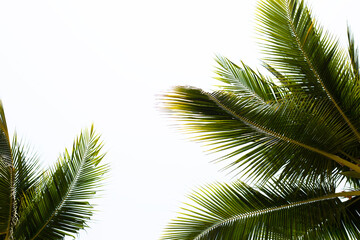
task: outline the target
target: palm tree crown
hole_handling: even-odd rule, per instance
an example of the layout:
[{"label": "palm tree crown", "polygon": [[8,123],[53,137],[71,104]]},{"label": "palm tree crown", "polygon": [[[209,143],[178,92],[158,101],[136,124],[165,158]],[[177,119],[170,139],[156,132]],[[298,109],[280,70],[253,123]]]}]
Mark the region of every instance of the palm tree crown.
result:
[{"label": "palm tree crown", "polygon": [[87,222],[93,214],[93,207],[88,201],[93,198],[96,191],[101,185],[101,180],[109,167],[100,163],[104,156],[101,152],[102,144],[99,138],[95,133],[93,127],[88,131],[84,131],[74,142],[72,152],[65,151],[54,166],[44,172],[40,172],[36,156],[29,153],[28,149],[21,145],[15,136],[11,144],[9,138],[3,107],[0,102],[0,239],[7,240],[49,240],[62,239],[66,236],[72,236],[85,227]]},{"label": "palm tree crown", "polygon": [[[226,58],[218,56],[217,79],[222,83],[217,91],[207,92],[195,87],[176,87],[164,97],[166,105],[195,140],[211,145],[210,151],[224,153],[218,160],[228,162],[227,167],[242,179],[229,183],[216,183],[200,188],[190,196],[190,201],[179,216],[168,225],[162,239],[223,239],[360,239],[360,123],[360,86],[358,52],[351,32],[348,27],[348,50],[342,49],[338,41],[329,34],[314,20],[310,11],[301,0],[260,0],[258,7],[258,30],[261,35],[264,57],[263,66],[269,71],[267,75],[252,69],[244,63],[237,65]],[[344,191],[338,189],[342,186]]]}]

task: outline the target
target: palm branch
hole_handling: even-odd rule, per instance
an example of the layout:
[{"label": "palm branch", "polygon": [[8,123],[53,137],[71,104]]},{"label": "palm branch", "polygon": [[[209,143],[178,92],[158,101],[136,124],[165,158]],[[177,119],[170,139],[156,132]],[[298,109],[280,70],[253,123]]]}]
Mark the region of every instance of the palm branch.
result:
[{"label": "palm branch", "polygon": [[163,239],[192,239],[196,240],[209,239],[320,239],[327,239],[323,236],[330,236],[334,239],[358,239],[360,235],[359,230],[359,214],[350,214],[354,209],[359,210],[358,197],[343,202],[339,198],[360,195],[360,191],[355,191],[335,193],[335,186],[331,184],[316,185],[303,187],[287,184],[280,184],[269,183],[259,188],[255,188],[239,181],[230,184],[218,183],[201,188],[190,195],[191,202],[184,207],[180,216],[171,222],[165,232]]},{"label": "palm branch", "polygon": [[102,145],[100,138],[95,132],[93,127],[81,133],[74,143],[70,153],[67,149],[54,166],[41,173],[36,155],[30,153],[29,149],[19,142],[15,134],[12,144],[10,144],[3,108],[0,104],[0,226],[0,239],[11,240],[62,239],[66,236],[73,236],[86,227],[94,211],[93,207],[90,201],[101,188],[104,175],[109,169],[107,165],[100,164],[105,154],[101,153]]},{"label": "palm branch", "polygon": [[[221,83],[217,91],[207,92],[195,87],[177,87],[163,97],[167,107],[176,119],[180,120],[182,128],[195,140],[204,143],[209,151],[221,154],[217,161],[226,161],[229,169],[250,185],[240,182],[210,185],[191,195],[192,204],[180,216],[169,224],[163,239],[358,239],[360,229],[358,223],[359,212],[360,146],[360,89],[358,55],[356,44],[348,27],[349,48],[344,51],[337,40],[328,33],[313,19],[311,12],[301,0],[260,0],[258,8],[259,31],[265,56],[263,65],[269,72],[268,76],[252,69],[244,63],[238,65],[222,56],[216,57],[219,66],[216,72]],[[347,189],[345,193],[334,192],[342,183]],[[346,201],[339,200],[346,196],[353,199]],[[252,207],[253,201],[260,204]]]}]

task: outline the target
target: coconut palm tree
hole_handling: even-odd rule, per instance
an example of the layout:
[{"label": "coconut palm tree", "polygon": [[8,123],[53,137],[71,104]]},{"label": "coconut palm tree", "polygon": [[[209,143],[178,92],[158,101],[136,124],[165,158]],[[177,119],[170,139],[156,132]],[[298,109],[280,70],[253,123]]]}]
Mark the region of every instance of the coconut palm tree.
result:
[{"label": "coconut palm tree", "polygon": [[65,151],[54,166],[44,172],[40,170],[36,155],[33,154],[14,137],[10,144],[10,140],[2,104],[0,102],[0,239],[7,240],[36,240],[41,239],[45,240],[62,239],[66,236],[72,236],[85,227],[87,222],[93,214],[93,206],[88,202],[100,187],[103,176],[108,170],[108,166],[100,163],[104,156],[101,152],[102,144],[93,129],[84,131],[74,142],[72,152]]},{"label": "coconut palm tree", "polygon": [[258,7],[258,20],[264,56],[263,65],[268,73],[253,70],[244,63],[236,64],[221,56],[217,57],[217,78],[221,83],[217,90],[208,92],[195,87],[177,87],[165,95],[164,102],[194,140],[206,143],[208,150],[221,155],[217,161],[225,161],[238,180],[228,183],[214,183],[200,188],[190,195],[189,200],[178,217],[170,222],[166,229],[162,239],[191,239],[195,240],[210,239],[360,239],[360,86],[358,52],[351,32],[348,27],[348,49],[343,49],[337,40],[329,34],[313,19],[310,9],[301,0],[260,0]]}]

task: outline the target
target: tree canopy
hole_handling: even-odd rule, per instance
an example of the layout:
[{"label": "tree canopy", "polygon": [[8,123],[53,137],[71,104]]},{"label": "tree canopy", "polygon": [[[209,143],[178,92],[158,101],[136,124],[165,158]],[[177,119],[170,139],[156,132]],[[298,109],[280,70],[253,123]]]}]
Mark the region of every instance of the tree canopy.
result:
[{"label": "tree canopy", "polygon": [[194,140],[210,146],[209,151],[222,154],[218,161],[226,161],[228,169],[239,179],[229,183],[215,183],[200,188],[191,195],[189,201],[177,218],[171,221],[166,229],[162,239],[223,239],[360,239],[360,229],[359,203],[360,195],[360,85],[358,51],[349,26],[347,50],[314,19],[310,9],[300,0],[260,0],[257,13],[258,29],[262,43],[263,65],[267,73],[254,70],[244,63],[237,64],[222,56],[217,57],[217,78],[220,82],[218,90],[210,92],[194,87],[178,86],[163,97],[167,108]]}]

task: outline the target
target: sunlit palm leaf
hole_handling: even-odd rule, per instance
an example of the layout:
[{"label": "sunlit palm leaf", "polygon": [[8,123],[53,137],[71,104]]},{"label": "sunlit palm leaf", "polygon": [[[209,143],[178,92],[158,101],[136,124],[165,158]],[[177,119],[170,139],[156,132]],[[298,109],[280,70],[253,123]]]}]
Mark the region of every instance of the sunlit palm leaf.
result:
[{"label": "sunlit palm leaf", "polygon": [[[360,192],[355,190],[360,189],[360,89],[358,52],[352,34],[348,29],[349,46],[348,53],[340,48],[338,41],[325,32],[314,19],[302,0],[260,0],[258,19],[263,51],[266,55],[263,66],[271,73],[272,79],[254,71],[244,64],[239,66],[225,58],[218,57],[217,79],[222,82],[219,91],[208,92],[192,87],[177,87],[165,96],[164,101],[174,114],[175,118],[180,119],[186,132],[191,133],[194,139],[204,143],[214,152],[220,154],[219,160],[229,160],[228,168],[239,172],[249,180],[258,180],[262,185],[256,189],[242,183],[212,185],[201,189],[190,197],[193,201],[176,220],[169,225],[163,239],[217,239],[221,240],[232,239],[360,239]],[[342,186],[340,182],[353,192],[334,193],[336,187]],[[270,185],[266,182],[275,179],[279,185]],[[340,201],[339,197],[348,197],[347,201]]]},{"label": "sunlit palm leaf", "polygon": [[271,104],[262,104],[257,101],[246,98],[222,91],[207,93],[199,89],[184,87],[178,87],[166,96],[168,107],[174,111],[177,117],[183,121],[186,131],[196,134],[194,139],[216,145],[214,151],[228,151],[222,159],[236,157],[230,165],[247,172],[253,177],[266,180],[272,177],[280,171],[289,181],[302,180],[310,180],[342,170],[341,166],[337,162],[355,168],[359,167],[335,155],[339,147],[351,148],[357,141],[348,128],[344,127],[345,124],[326,102],[322,104],[318,101],[298,99],[294,98]]},{"label": "sunlit palm leaf", "polygon": [[358,216],[348,216],[347,209],[347,202],[341,202],[338,197],[342,197],[348,194],[359,195],[359,191],[348,193],[334,193],[334,186],[326,185],[319,187],[311,186],[299,188],[291,185],[268,185],[258,189],[253,188],[241,182],[235,182],[231,184],[215,184],[200,189],[190,196],[192,202],[185,207],[179,217],[171,222],[165,232],[163,239],[181,240],[222,239],[220,240],[232,239],[315,239],[310,237],[316,232],[317,236],[325,236],[335,232],[347,238],[332,238],[333,239],[347,239],[348,236],[355,236],[359,239],[360,233],[356,230],[360,225]]},{"label": "sunlit palm leaf", "polygon": [[48,172],[39,188],[26,194],[24,201],[20,209],[21,213],[19,223],[16,227],[15,239],[27,239],[31,240],[36,239],[61,239],[66,235],[71,235],[86,227],[86,221],[89,220],[93,213],[93,207],[88,201],[93,198],[96,191],[101,184],[101,178],[108,170],[107,165],[99,165],[104,155],[100,153],[102,146],[98,136],[94,132],[93,127],[92,130],[82,133],[74,143],[72,152],[70,154],[66,151],[56,166]]}]

